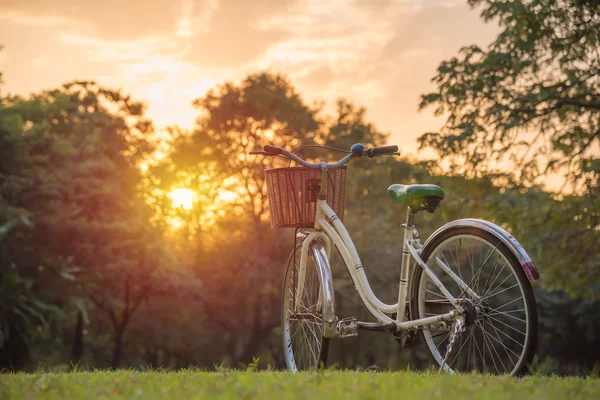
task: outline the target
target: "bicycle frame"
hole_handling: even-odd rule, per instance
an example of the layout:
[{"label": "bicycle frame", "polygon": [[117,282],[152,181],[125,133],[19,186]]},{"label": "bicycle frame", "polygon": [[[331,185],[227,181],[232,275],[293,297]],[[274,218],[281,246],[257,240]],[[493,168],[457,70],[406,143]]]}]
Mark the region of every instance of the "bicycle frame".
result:
[{"label": "bicycle frame", "polygon": [[[327,163],[318,163],[322,173],[320,189],[317,197],[314,230],[304,238],[301,250],[298,287],[295,298],[297,303],[302,296],[309,251],[312,251],[318,272],[320,282],[323,289],[317,302],[323,311],[324,329],[324,337],[339,337],[337,317],[335,315],[333,282],[329,264],[332,244],[338,249],[363,303],[372,315],[385,329],[372,329],[398,332],[429,325],[437,325],[454,320],[463,314],[458,300],[446,288],[435,274],[420,257],[421,248],[425,246],[435,237],[448,229],[460,227],[475,227],[489,232],[499,239],[516,257],[530,280],[539,280],[537,268],[529,256],[516,240],[502,228],[488,221],[472,219],[465,219],[453,221],[441,227],[428,238],[423,246],[415,236],[414,214],[408,210],[403,243],[403,254],[400,269],[400,276],[398,302],[394,304],[386,304],[377,298],[370,286],[358,253],[349,234],[339,218],[327,203]],[[405,320],[411,270],[411,258],[422,268],[428,277],[454,308],[450,312],[420,319]],[[464,293],[468,293],[470,298],[477,300],[479,296],[437,256],[435,262],[458,286]],[[397,318],[393,319],[386,314],[395,314]],[[323,241],[324,246],[318,242]]]},{"label": "bicycle frame", "polygon": [[[418,241],[414,239],[414,215],[409,211],[405,230],[398,300],[396,304],[386,304],[377,298],[370,286],[359,256],[350,235],[338,217],[326,202],[326,167],[322,167],[322,176],[321,189],[317,198],[314,231],[304,239],[301,251],[300,262],[297,300],[302,298],[302,294],[309,252],[312,249],[323,291],[318,301],[322,307],[325,326],[323,334],[327,337],[335,337],[337,320],[334,309],[334,297],[329,260],[332,244],[336,246],[341,255],[363,303],[372,315],[382,324],[395,324],[395,331],[401,331],[427,325],[450,321],[460,315],[457,301],[419,256],[420,248]],[[411,255],[456,309],[447,313],[415,320],[405,321],[406,309],[411,262]],[[441,267],[462,287],[468,289],[467,285],[445,265]],[[326,248],[319,244],[313,244],[321,239]],[[388,314],[396,313],[396,319],[392,319]]]}]

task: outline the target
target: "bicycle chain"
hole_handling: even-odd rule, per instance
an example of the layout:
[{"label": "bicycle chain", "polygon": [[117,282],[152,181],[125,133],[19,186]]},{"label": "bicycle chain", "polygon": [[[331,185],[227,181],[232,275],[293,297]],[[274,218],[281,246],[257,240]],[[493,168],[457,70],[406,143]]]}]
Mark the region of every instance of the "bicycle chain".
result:
[{"label": "bicycle chain", "polygon": [[439,372],[441,372],[443,368],[446,363],[448,357],[451,352],[454,343],[461,333],[465,331],[466,329],[464,318],[461,316],[456,319],[454,324],[452,326],[450,334],[449,342],[447,346],[447,350],[442,364],[441,365]]}]

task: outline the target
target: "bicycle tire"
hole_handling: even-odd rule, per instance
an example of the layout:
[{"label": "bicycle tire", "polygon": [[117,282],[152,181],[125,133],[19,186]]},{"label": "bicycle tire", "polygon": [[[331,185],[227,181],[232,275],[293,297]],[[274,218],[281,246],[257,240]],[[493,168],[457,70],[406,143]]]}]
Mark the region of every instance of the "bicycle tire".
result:
[{"label": "bicycle tire", "polygon": [[[442,281],[455,297],[463,292],[429,257],[440,254],[445,257],[444,261],[456,273],[461,271],[462,261],[470,261],[472,279],[463,279],[475,292],[482,291],[481,284],[482,277],[486,276],[483,291],[488,297],[484,298],[485,303],[475,304],[482,310],[473,326],[469,328],[470,333],[461,333],[460,340],[453,347],[453,351],[447,359],[444,368],[456,372],[467,372],[478,371],[501,375],[505,374],[517,376],[527,373],[536,349],[538,324],[535,298],[531,284],[517,258],[501,240],[493,234],[476,227],[456,227],[443,232],[425,245],[420,254],[423,261],[433,270],[437,268],[440,273],[435,275],[442,280],[443,273],[446,282]],[[442,313],[444,302],[438,298],[432,287],[427,285],[429,278],[417,264],[411,280],[411,315],[420,318],[437,313],[426,313],[438,307],[438,313]],[[510,286],[493,287],[502,271],[495,276],[485,275],[480,272],[487,265],[492,265],[494,252],[499,254],[492,273],[499,269],[498,262],[502,258],[503,270],[508,266],[510,272],[501,284],[513,277],[515,284]],[[440,366],[444,364],[440,350],[443,346],[443,339],[436,344],[431,329],[421,329],[420,334],[432,359]],[[474,272],[475,251],[469,256],[469,240],[480,243],[493,249],[478,271]],[[522,297],[522,302],[511,300],[514,310],[504,309],[506,304],[498,306],[498,299],[513,295],[517,286]],[[491,356],[486,359],[486,353],[472,344],[478,345],[478,330],[482,339],[481,343]],[[458,252],[458,243],[466,249],[467,258],[463,260]],[[452,263],[444,252],[447,244],[450,248],[450,253],[457,268],[452,268]],[[460,354],[469,341],[467,360]],[[450,246],[453,242],[457,249],[455,259]],[[519,354],[516,363],[510,354]],[[473,351],[473,365],[470,364],[471,351]],[[449,335],[440,330],[436,335]],[[509,368],[506,368],[506,359],[510,360]],[[468,293],[462,293],[462,297],[469,298]],[[467,278],[469,271],[462,270]],[[457,287],[452,289],[449,281]],[[513,342],[522,347],[521,351]],[[475,361],[480,358],[480,365]],[[430,300],[425,299],[429,294]],[[498,348],[498,343],[503,346]],[[486,264],[491,257],[490,263]],[[463,368],[461,361],[465,364]]]},{"label": "bicycle tire", "polygon": [[[304,327],[299,323],[300,319],[292,320],[294,313],[290,307],[294,300],[294,292],[291,288],[296,288],[298,283],[297,279],[300,256],[300,247],[296,252],[296,259],[293,263],[294,252],[290,253],[285,271],[282,289],[281,307],[282,313],[281,327],[284,357],[288,370],[295,372],[326,367],[330,339],[323,336],[323,317],[322,310],[317,310],[315,305],[314,321],[307,322],[311,325]],[[306,286],[300,306],[309,311],[314,306],[306,303],[313,301],[318,294],[315,290],[322,291],[321,283],[319,281],[313,254],[309,251],[306,280],[305,281]],[[315,339],[315,347],[303,352],[298,343],[294,344],[294,340],[302,330],[303,334],[299,338],[311,336]],[[315,323],[319,317],[321,323]],[[298,330],[293,329],[300,325]]]}]

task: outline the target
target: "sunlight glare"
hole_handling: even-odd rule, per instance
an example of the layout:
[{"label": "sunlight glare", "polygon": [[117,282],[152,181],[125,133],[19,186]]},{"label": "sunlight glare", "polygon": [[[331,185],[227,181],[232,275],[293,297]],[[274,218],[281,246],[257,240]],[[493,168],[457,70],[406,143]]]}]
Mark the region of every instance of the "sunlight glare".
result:
[{"label": "sunlight glare", "polygon": [[188,210],[192,209],[196,194],[193,190],[183,188],[179,188],[174,190],[168,195],[171,199],[173,203],[173,207],[176,208],[182,207],[184,210]]}]

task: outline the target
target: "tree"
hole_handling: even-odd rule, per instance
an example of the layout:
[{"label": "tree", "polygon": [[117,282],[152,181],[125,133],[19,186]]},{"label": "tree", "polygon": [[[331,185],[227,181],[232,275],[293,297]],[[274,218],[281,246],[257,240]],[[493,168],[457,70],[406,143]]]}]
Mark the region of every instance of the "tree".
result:
[{"label": "tree", "polygon": [[600,140],[600,100],[597,95],[600,90],[600,6],[591,2],[567,0],[563,1],[527,1],[469,0],[470,6],[483,6],[482,17],[485,21],[497,21],[503,29],[496,39],[486,50],[474,45],[462,48],[459,56],[441,63],[437,74],[432,80],[438,87],[436,91],[422,97],[421,108],[431,105],[436,107],[436,114],[449,114],[441,132],[424,134],[420,139],[421,146],[433,146],[444,156],[458,155],[465,159],[470,170],[489,167],[491,162],[509,154],[522,170],[522,179],[535,179],[541,174],[565,170],[572,182],[590,187],[598,182],[598,161],[593,150]]},{"label": "tree", "polygon": [[[36,199],[53,185],[44,179],[50,169],[48,153],[61,154],[61,143],[56,138],[46,136],[26,125],[21,114],[11,99],[0,98],[0,368],[18,369],[23,367],[28,357],[30,344],[37,334],[38,328],[47,325],[48,320],[60,312],[55,303],[65,300],[64,289],[69,286],[72,276],[67,260],[59,255],[53,254],[42,243],[36,241]],[[43,198],[39,204],[45,204]]]},{"label": "tree", "polygon": [[240,194],[240,202],[236,205],[240,207],[258,224],[265,214],[267,202],[263,170],[274,165],[272,158],[251,156],[247,153],[253,150],[260,150],[265,144],[272,144],[292,149],[313,141],[318,132],[319,124],[315,117],[316,111],[306,106],[289,82],[283,76],[261,73],[249,76],[238,85],[226,83],[208,92],[204,98],[195,100],[194,105],[206,116],[198,118],[198,126],[191,139],[212,153],[213,157],[219,160],[219,167],[230,177],[236,177],[224,188]]},{"label": "tree", "polygon": [[345,99],[339,99],[336,104],[337,111],[337,115],[331,118],[327,132],[323,139],[325,145],[334,146],[342,149],[349,150],[352,145],[356,143],[361,143],[367,147],[384,145],[389,135],[378,131],[372,124],[365,121],[366,108],[362,107],[358,107]]},{"label": "tree", "polygon": [[[421,147],[433,147],[443,157],[452,161],[454,172],[475,176],[490,174],[501,165],[510,164],[516,180],[509,179],[519,191],[538,183],[550,174],[559,173],[565,177],[563,188],[568,187],[571,193],[560,209],[572,218],[563,227],[573,232],[568,237],[575,243],[580,239],[597,243],[600,239],[600,160],[598,153],[600,137],[600,7],[597,2],[576,0],[549,1],[530,1],[468,0],[472,7],[481,6],[484,21],[497,21],[501,28],[500,35],[485,49],[474,45],[462,48],[458,56],[441,63],[433,80],[437,87],[437,91],[422,96],[420,107],[434,106],[436,115],[448,115],[445,123],[439,132],[426,133],[419,138]],[[581,272],[564,281],[557,281],[559,264],[550,265],[551,279],[572,292],[592,293],[591,288],[599,282],[600,276],[582,272],[593,265],[596,259],[592,252],[581,246],[583,258],[574,268]],[[548,209],[539,219],[546,219],[558,210]],[[533,205],[528,211],[528,218],[535,218],[536,209]]]},{"label": "tree", "polygon": [[291,247],[284,247],[282,235],[271,230],[267,223],[268,202],[263,170],[278,164],[273,158],[251,156],[248,152],[260,149],[268,143],[292,149],[314,140],[320,128],[315,109],[308,107],[287,80],[282,76],[262,73],[249,76],[239,83],[224,83],[193,102],[200,112],[196,127],[192,133],[175,141],[173,151],[166,165],[152,171],[164,192],[174,185],[187,187],[196,191],[201,201],[197,210],[210,209],[207,205],[221,193],[228,192],[229,201],[220,201],[220,209],[211,222],[199,223],[203,213],[193,209],[189,213],[182,228],[197,227],[191,231],[191,255],[188,260],[203,288],[195,296],[206,318],[206,323],[215,326],[222,332],[221,339],[226,345],[232,364],[250,363],[273,328],[279,325],[279,287],[285,254]]},{"label": "tree", "polygon": [[[59,89],[45,91],[28,99],[9,97],[4,99],[4,105],[11,116],[15,129],[23,139],[17,141],[27,144],[24,164],[17,163],[14,154],[2,161],[4,169],[13,168],[15,175],[29,183],[13,188],[12,197],[19,200],[18,205],[29,211],[35,224],[25,245],[34,246],[60,260],[67,260],[72,272],[69,276],[73,283],[62,291],[72,298],[81,297],[91,302],[108,317],[114,330],[114,344],[113,368],[118,366],[123,354],[123,337],[132,315],[143,300],[149,296],[154,282],[152,278],[157,266],[160,237],[149,224],[150,211],[138,189],[141,177],[136,165],[153,149],[148,137],[153,131],[152,124],[143,117],[144,106],[117,91],[104,89],[91,82],[72,82]],[[82,353],[74,350],[75,355]],[[48,282],[36,282],[43,285]]]}]

